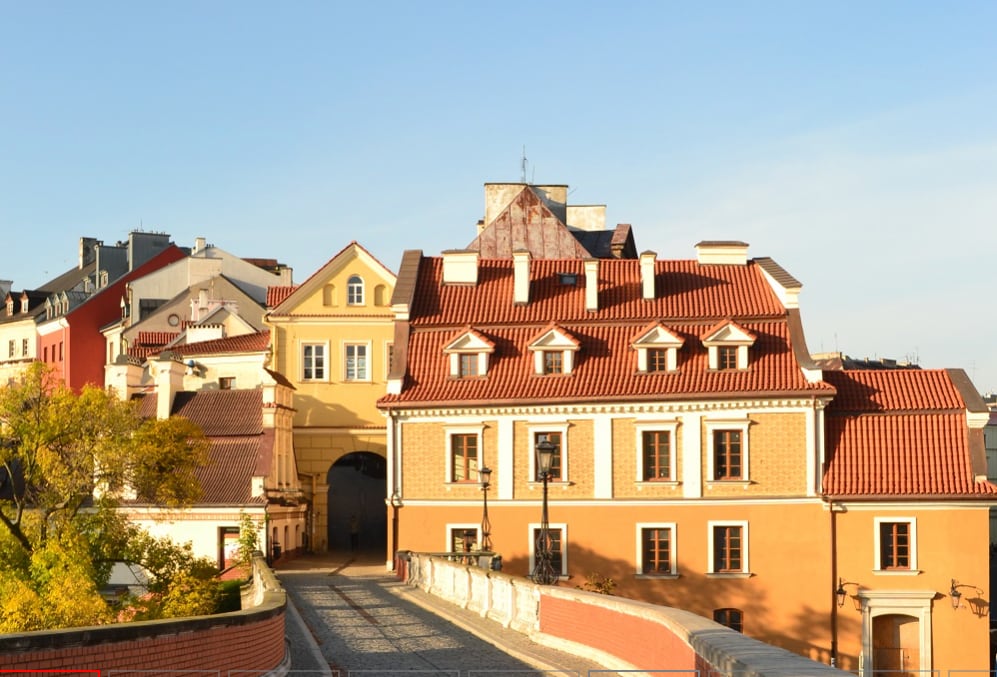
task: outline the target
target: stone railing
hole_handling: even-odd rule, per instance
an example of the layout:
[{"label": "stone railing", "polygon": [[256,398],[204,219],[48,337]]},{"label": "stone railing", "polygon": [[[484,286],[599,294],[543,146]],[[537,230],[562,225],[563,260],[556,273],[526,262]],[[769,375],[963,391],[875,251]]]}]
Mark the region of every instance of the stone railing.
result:
[{"label": "stone railing", "polygon": [[762,643],[707,619],[683,610],[563,587],[538,585],[526,579],[419,553],[400,553],[397,572],[407,583],[526,635],[539,643],[597,662],[611,670],[648,670],[698,671],[702,675],[736,675],[740,677],[793,676],[798,677],[840,677],[848,674],[785,650]]},{"label": "stone railing", "polygon": [[215,671],[224,676],[234,670],[250,672],[257,677],[283,677],[290,669],[285,639],[286,594],[260,554],[253,559],[253,580],[242,592],[243,610],[209,616],[115,624],[91,627],[0,635],[0,668],[19,672],[83,670],[119,671],[141,671],[149,677],[180,674],[192,671]]}]

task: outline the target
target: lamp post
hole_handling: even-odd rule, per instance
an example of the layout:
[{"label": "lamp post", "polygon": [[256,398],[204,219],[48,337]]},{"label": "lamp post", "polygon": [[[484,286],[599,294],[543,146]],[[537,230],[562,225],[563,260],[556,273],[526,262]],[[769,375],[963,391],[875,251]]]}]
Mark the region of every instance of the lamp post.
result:
[{"label": "lamp post", "polygon": [[551,468],[556,446],[545,437],[536,444],[537,466],[543,485],[541,524],[535,547],[535,564],[532,575],[532,579],[535,583],[547,585],[555,583],[558,579],[558,574],[553,570],[548,515],[548,484]]},{"label": "lamp post", "polygon": [[490,485],[490,479],[492,470],[486,467],[482,467],[479,471],[481,487],[483,494],[483,509],[481,525],[481,531],[482,539],[480,549],[484,552],[490,552],[492,548],[490,533],[491,526],[488,514],[487,496]]}]

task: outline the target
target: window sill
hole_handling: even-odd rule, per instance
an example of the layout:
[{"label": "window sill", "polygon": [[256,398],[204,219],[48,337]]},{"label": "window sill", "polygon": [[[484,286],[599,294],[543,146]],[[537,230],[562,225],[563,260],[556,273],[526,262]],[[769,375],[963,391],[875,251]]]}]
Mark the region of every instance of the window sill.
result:
[{"label": "window sill", "polygon": [[[574,485],[574,482],[566,480],[548,480],[548,487],[560,487],[564,489]],[[528,484],[530,490],[543,487],[543,481],[530,481]]]},{"label": "window sill", "polygon": [[705,574],[705,577],[713,579],[747,579],[754,575],[750,572],[725,572],[721,573],[715,572],[709,572]]},{"label": "window sill", "polygon": [[744,480],[732,479],[728,480],[720,479],[715,480],[708,480],[706,483],[707,488],[711,489],[715,487],[724,487],[739,486],[745,489],[756,483],[750,480]]},{"label": "window sill", "polygon": [[916,569],[905,570],[893,569],[874,569],[872,573],[878,576],[915,576],[920,575],[923,571]]},{"label": "window sill", "polygon": [[676,573],[672,574],[641,573],[635,575],[635,579],[640,580],[676,580],[680,578],[680,574]]},{"label": "window sill", "polygon": [[669,480],[660,480],[654,481],[645,480],[641,481],[636,481],[635,485],[639,491],[646,487],[669,487],[673,488],[681,485],[681,481]]}]

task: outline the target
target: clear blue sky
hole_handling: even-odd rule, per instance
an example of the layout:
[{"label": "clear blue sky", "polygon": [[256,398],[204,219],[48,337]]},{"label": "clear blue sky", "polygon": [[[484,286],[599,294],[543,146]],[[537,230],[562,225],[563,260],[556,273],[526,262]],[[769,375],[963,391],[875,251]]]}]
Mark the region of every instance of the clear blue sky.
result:
[{"label": "clear blue sky", "polygon": [[519,180],[522,148],[529,159],[528,181],[572,185],[571,203],[606,203],[609,223],[632,222],[639,248],[666,258],[692,258],[701,239],[741,239],[751,244],[750,256],[771,256],[804,283],[802,310],[810,350],[840,350],[857,357],[917,357],[924,367],[964,367],[982,392],[997,390],[997,314],[988,305],[997,237],[997,2],[538,2],[486,3],[28,2],[0,0],[0,213],[5,277],[18,289],[35,286],[72,265],[81,234],[115,242],[136,228],[168,232],[182,245],[199,236],[238,255],[280,258],[301,281],[353,238],[395,269],[405,248],[434,253],[467,245],[483,212],[483,182]]}]

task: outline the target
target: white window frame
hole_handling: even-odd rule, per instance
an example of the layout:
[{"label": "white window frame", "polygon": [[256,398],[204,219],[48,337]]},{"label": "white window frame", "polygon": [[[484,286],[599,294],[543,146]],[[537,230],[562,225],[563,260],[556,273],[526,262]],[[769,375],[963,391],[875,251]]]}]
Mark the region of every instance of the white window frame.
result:
[{"label": "white window frame", "polygon": [[475,435],[477,438],[478,460],[478,468],[484,467],[483,429],[483,425],[475,426],[448,426],[444,428],[446,456],[445,461],[446,471],[445,478],[445,482],[448,486],[464,486],[471,485],[471,482],[453,481],[453,450],[452,439],[453,435],[462,434]]},{"label": "white window frame", "polygon": [[[358,274],[353,274],[348,277],[346,287],[346,300],[348,306],[364,306],[366,298],[365,282],[362,276]],[[354,294],[359,289],[359,300],[353,300]]]},{"label": "white window frame", "polygon": [[445,545],[441,552],[451,552],[452,543],[451,538],[452,530],[459,529],[466,531],[473,531],[475,534],[475,543],[477,550],[472,549],[470,552],[476,552],[480,550],[481,538],[481,527],[480,523],[447,523],[444,538]]},{"label": "white window frame", "polygon": [[[745,577],[750,575],[749,550],[750,550],[749,523],[745,520],[710,520],[707,525],[708,531],[707,575],[711,577]],[[742,553],[741,570],[737,572],[715,572],[714,567],[714,527],[731,527],[733,526],[740,527],[742,536]]]},{"label": "white window frame", "polygon": [[[301,341],[299,347],[299,354],[300,362],[299,377],[302,382],[329,382],[329,343],[321,341]],[[318,347],[322,349],[323,353],[323,372],[321,376],[317,377],[313,376],[307,377],[305,373],[306,368],[305,363],[305,351],[307,347]],[[314,373],[314,365],[312,368]]]},{"label": "white window frame", "polygon": [[537,479],[536,448],[536,435],[544,433],[560,433],[561,439],[561,477],[557,479],[551,479],[547,481],[553,484],[569,482],[568,449],[568,423],[546,425],[542,424],[532,424],[528,426],[529,442],[529,450],[528,479],[531,484],[542,484],[541,480]]},{"label": "white window frame", "polygon": [[[876,575],[901,576],[919,575],[917,551],[917,526],[915,517],[905,516],[885,517],[874,517],[874,537],[873,570]],[[910,533],[910,565],[908,569],[889,569],[883,568],[881,558],[881,526],[885,523],[908,523]]]},{"label": "white window frame", "polygon": [[[370,341],[344,341],[342,344],[342,380],[345,382],[370,382],[372,369],[371,360],[372,353]],[[364,352],[365,368],[363,377],[354,378],[350,378],[348,367],[349,357],[348,352],[351,347],[364,347]]]},{"label": "white window frame", "polygon": [[[744,418],[718,419],[708,419],[704,421],[706,430],[707,466],[707,485],[714,484],[726,485],[742,483],[746,484],[750,483],[749,440],[750,419],[745,416]],[[736,430],[741,432],[742,478],[738,479],[715,479],[715,464],[714,431]]]},{"label": "white window frame", "polygon": [[[636,475],[636,483],[659,486],[677,484],[676,447],[678,420],[655,421],[639,422],[635,425]],[[644,432],[660,432],[669,432],[669,459],[670,477],[666,480],[644,480],[643,437]]]},{"label": "white window frame", "polygon": [[[561,572],[556,572],[559,578],[564,579],[568,578],[568,542],[567,523],[548,523],[548,530],[560,530],[561,534]],[[529,566],[528,570],[531,576],[536,564],[535,552],[536,544],[535,532],[541,528],[541,523],[530,523],[528,526],[529,550]]]},{"label": "white window frame", "polygon": [[[635,557],[636,567],[635,572],[638,577],[651,578],[678,578],[678,571],[677,567],[678,551],[677,526],[675,522],[638,522],[635,527],[636,553]],[[643,533],[644,529],[669,529],[671,533],[671,552],[670,571],[666,573],[644,573],[643,568]]]}]

